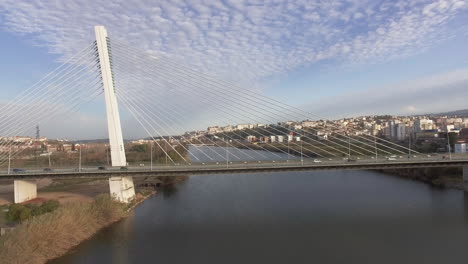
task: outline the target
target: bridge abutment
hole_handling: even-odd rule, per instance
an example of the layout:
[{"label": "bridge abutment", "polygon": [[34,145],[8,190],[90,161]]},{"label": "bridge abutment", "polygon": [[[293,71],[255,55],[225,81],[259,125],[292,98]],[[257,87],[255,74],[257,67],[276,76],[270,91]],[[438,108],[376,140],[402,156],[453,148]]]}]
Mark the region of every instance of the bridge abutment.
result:
[{"label": "bridge abutment", "polygon": [[31,200],[37,197],[37,186],[36,182],[29,181],[23,180],[14,180],[14,203],[20,203]]},{"label": "bridge abutment", "polygon": [[120,177],[110,177],[109,180],[110,193],[113,198],[121,202],[128,203],[135,198],[135,190],[133,180],[134,179],[130,176],[124,176]]}]

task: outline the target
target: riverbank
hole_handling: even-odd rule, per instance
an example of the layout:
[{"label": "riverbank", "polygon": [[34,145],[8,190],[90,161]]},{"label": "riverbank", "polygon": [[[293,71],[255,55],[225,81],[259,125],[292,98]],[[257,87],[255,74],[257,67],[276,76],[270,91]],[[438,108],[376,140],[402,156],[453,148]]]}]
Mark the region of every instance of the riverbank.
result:
[{"label": "riverbank", "polygon": [[[138,191],[134,200],[128,204],[123,204],[111,199],[108,194],[100,194],[89,200],[68,201],[62,204],[56,211],[33,217],[16,225],[13,230],[4,236],[0,237],[0,263],[20,263],[41,264],[64,255],[84,241],[89,239],[102,229],[128,216],[131,210],[156,193],[155,186],[164,186],[169,187],[185,181],[187,177],[162,177],[158,179],[139,181],[136,185]],[[97,186],[104,185],[99,181],[92,182],[57,182],[44,188],[44,193],[54,194],[66,191],[70,194],[81,190],[90,184]],[[96,187],[98,191],[103,187]]]},{"label": "riverbank", "polygon": [[126,217],[133,208],[155,193],[155,191],[147,191],[143,193],[138,193],[134,201],[129,204],[123,204],[111,199],[109,195],[102,194],[96,197],[91,203],[85,202],[69,203],[62,206],[55,211],[32,218],[17,225],[13,231],[0,238],[0,258],[3,263],[20,263],[41,264],[64,255],[85,240],[89,239],[100,230]]},{"label": "riverbank", "polygon": [[0,257],[3,263],[22,263],[41,264],[64,254],[84,240],[88,239],[100,229],[113,223],[125,217],[126,213],[122,205],[114,201],[107,195],[100,195],[91,203],[80,202],[67,204],[62,206],[54,212],[49,213],[32,218],[17,225],[15,229],[0,239]]},{"label": "riverbank", "polygon": [[454,167],[456,168],[451,167],[447,168],[425,168],[403,169],[396,169],[376,170],[382,173],[404,178],[420,181],[428,184],[435,187],[455,189],[468,191],[468,186],[464,185],[463,179],[462,172],[463,174],[462,168]]}]

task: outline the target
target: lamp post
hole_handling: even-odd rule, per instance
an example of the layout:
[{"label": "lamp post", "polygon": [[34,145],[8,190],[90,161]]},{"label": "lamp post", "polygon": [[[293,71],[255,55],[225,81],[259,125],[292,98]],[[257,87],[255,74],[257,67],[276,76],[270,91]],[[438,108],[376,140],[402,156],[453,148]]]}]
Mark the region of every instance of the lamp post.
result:
[{"label": "lamp post", "polygon": [[409,150],[408,155],[408,159],[412,158],[411,157],[411,131],[410,129],[409,138],[409,143],[408,152]]},{"label": "lamp post", "polygon": [[[79,167],[78,171],[81,172],[82,168],[82,147],[80,144],[79,155]],[[49,157],[50,159],[50,154]]]},{"label": "lamp post", "polygon": [[303,149],[302,138],[300,138],[301,146],[300,144],[301,149],[300,147],[301,151],[301,164],[303,167],[304,163],[303,154]]},{"label": "lamp post", "polygon": [[150,163],[151,163],[150,167],[150,171],[154,170],[153,169],[153,142],[151,142],[150,149]]},{"label": "lamp post", "polygon": [[168,161],[167,146],[167,142],[165,142],[164,145],[166,155],[165,156],[165,161],[167,167],[168,165]]},{"label": "lamp post", "polygon": [[8,167],[8,174],[10,174],[11,164],[11,146],[9,149]]},{"label": "lamp post", "polygon": [[350,137],[348,134],[348,160],[352,159],[351,158],[350,142]]},{"label": "lamp post", "polygon": [[449,159],[452,160],[451,150],[450,141],[449,133],[449,129],[447,127],[447,135],[448,147]]},{"label": "lamp post", "polygon": [[377,143],[377,141],[376,143],[377,138],[378,137],[374,136],[374,140],[375,154],[375,159],[377,163],[378,156]]},{"label": "lamp post", "polygon": [[225,141],[226,143],[225,147],[226,149],[226,166],[228,169],[229,165],[229,158],[228,145],[227,141]]}]

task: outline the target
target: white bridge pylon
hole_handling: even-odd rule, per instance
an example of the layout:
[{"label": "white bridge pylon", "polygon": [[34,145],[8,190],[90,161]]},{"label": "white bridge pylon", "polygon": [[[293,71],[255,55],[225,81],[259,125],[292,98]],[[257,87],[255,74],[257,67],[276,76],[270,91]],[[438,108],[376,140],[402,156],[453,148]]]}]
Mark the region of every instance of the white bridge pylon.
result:
[{"label": "white bridge pylon", "polygon": [[109,140],[110,144],[111,162],[112,166],[127,166],[120,119],[117,98],[114,83],[111,65],[111,61],[107,37],[107,32],[104,26],[95,26],[96,41],[99,58],[99,62],[103,88],[104,90],[107,117]]},{"label": "white bridge pylon", "polygon": [[[114,77],[112,71],[107,32],[104,26],[95,26],[96,42],[99,59],[100,70],[105,99],[107,117],[109,140],[110,145],[111,161],[112,166],[127,166],[119,112],[117,98],[114,83]],[[111,177],[109,180],[110,194],[119,201],[129,203],[135,196],[135,191],[132,177]]]}]

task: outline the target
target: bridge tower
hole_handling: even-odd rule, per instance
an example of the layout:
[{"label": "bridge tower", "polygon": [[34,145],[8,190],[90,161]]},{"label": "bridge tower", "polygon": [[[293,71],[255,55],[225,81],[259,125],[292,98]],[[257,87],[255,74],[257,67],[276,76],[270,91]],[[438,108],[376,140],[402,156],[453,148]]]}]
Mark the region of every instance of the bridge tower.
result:
[{"label": "bridge tower", "polygon": [[[96,40],[102,83],[104,90],[108,129],[111,158],[111,164],[115,167],[127,166],[120,119],[113,73],[112,72],[110,46],[108,39],[107,31],[104,26],[95,26],[95,30]],[[123,202],[128,202],[135,197],[135,192],[132,177],[111,177],[109,180],[110,192],[113,197]]]},{"label": "bridge tower", "polygon": [[102,26],[96,26],[95,29],[97,46],[99,57],[100,68],[102,83],[104,90],[107,118],[108,129],[112,166],[127,166],[121,126],[118,106],[116,93],[111,65],[111,61],[107,33],[106,29]]}]

